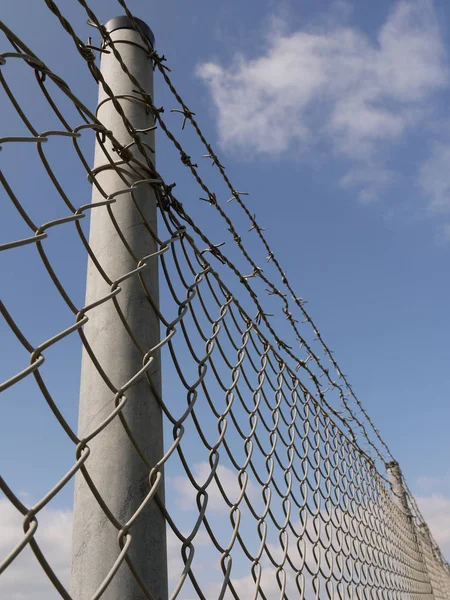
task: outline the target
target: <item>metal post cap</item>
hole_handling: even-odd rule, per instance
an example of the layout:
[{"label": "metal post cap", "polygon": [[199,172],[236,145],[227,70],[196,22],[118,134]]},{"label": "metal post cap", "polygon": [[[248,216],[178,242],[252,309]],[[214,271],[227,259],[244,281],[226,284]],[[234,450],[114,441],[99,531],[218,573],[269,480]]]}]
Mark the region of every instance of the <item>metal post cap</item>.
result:
[{"label": "metal post cap", "polygon": [[[110,33],[117,30],[124,29],[135,29],[133,23],[127,15],[123,15],[121,16],[115,17],[109,20],[105,25],[106,30]],[[139,26],[142,32],[146,37],[152,46],[153,48],[155,44],[155,37],[151,29],[145,22],[135,16],[134,19]]]}]

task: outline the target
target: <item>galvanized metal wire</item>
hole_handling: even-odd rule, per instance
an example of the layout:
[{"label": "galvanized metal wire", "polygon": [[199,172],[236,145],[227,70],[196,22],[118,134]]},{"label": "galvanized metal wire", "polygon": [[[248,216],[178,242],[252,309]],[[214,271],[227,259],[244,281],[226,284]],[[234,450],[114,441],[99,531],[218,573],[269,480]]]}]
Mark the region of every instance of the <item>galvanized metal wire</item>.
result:
[{"label": "galvanized metal wire", "polygon": [[[3,154],[15,145],[36,147],[34,157],[51,185],[57,208],[50,219],[38,220],[40,212],[16,191],[16,173],[0,173],[5,201],[14,209],[23,235],[2,241],[0,248],[5,254],[22,251],[24,273],[31,253],[45,271],[47,280],[69,318],[64,326],[36,343],[34,331],[24,330],[21,304],[0,302],[0,311],[10,335],[29,359],[0,384],[0,391],[6,393],[32,377],[38,394],[73,448],[73,464],[37,502],[27,507],[17,490],[1,477],[0,488],[8,502],[23,516],[23,532],[19,540],[0,561],[0,577],[30,548],[57,595],[68,600],[72,595],[40,547],[38,531],[43,510],[81,473],[109,522],[117,531],[117,558],[93,598],[102,598],[121,565],[126,563],[148,599],[154,598],[134,567],[129,551],[133,541],[132,533],[145,506],[154,502],[163,514],[178,557],[170,567],[170,598],[427,598],[450,598],[450,569],[406,486],[407,508],[400,506],[390,492],[384,467],[394,458],[351,386],[301,299],[296,293],[244,197],[231,182],[224,167],[173,83],[163,56],[154,51],[123,0],[117,0],[139,33],[155,67],[179,106],[165,114],[130,73],[113,41],[85,0],[77,0],[100,35],[98,45],[84,43],[54,0],[43,0],[72,40],[93,79],[103,88],[145,160],[136,160],[58,74],[54,73],[14,32],[1,22],[4,50],[0,56],[0,83],[4,99],[25,130],[0,139]],[[198,185],[200,193],[219,218],[239,253],[239,260],[192,218],[188,201],[181,201],[156,169],[140,132],[126,118],[120,100],[112,93],[96,63],[96,53],[112,52],[135,88],[131,101],[144,103]],[[75,337],[109,389],[115,406],[99,426],[81,439],[46,381],[45,364],[50,351]],[[127,522],[111,511],[89,474],[90,442],[118,419],[149,472],[145,501]],[[101,364],[83,330],[104,303],[110,303],[142,357],[142,366],[130,380],[115,385],[111,365]],[[159,461],[151,465],[134,437],[124,415],[128,390],[143,378],[156,398],[171,436]],[[155,191],[160,222],[158,232],[142,217],[148,234],[158,247],[151,256],[135,256],[114,216],[113,206],[144,185]],[[85,306],[76,298],[50,244],[53,236],[69,230],[108,286],[108,293]],[[93,211],[107,211],[119,236],[134,262],[136,268],[112,280],[89,245],[85,223]],[[125,281],[138,278],[150,313],[157,316],[163,333],[156,347],[142,348],[118,301]],[[190,123],[232,198],[219,198],[168,124],[182,115],[181,131]],[[57,140],[66,144],[65,151],[103,196],[103,201],[91,204],[74,196],[52,162],[51,145]],[[21,77],[34,78],[56,128],[40,130],[29,117],[11,79],[20,70]],[[86,142],[95,138],[102,147],[110,168],[121,178],[124,188],[111,195],[104,190],[86,155]],[[175,463],[176,482],[190,500],[191,522],[169,497],[174,491],[166,488],[166,502],[162,502],[161,485]],[[160,352],[169,375],[160,395],[150,373],[154,352]],[[159,261],[162,304],[141,276],[155,258]],[[240,209],[250,228],[245,233],[230,215],[230,201]],[[204,564],[197,559],[206,538],[209,566],[216,578],[209,579]],[[256,258],[249,249],[248,236],[256,235],[265,254]],[[280,334],[280,318],[289,325]],[[29,194],[37,193],[30,181]]]}]

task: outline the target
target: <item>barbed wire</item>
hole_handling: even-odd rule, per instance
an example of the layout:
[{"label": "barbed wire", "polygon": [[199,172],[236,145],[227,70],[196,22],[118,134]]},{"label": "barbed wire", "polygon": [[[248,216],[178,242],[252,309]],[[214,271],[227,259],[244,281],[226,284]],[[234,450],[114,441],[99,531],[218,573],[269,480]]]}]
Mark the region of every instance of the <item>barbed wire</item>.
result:
[{"label": "barbed wire", "polygon": [[[183,129],[187,120],[191,122],[195,131],[208,152],[205,156],[212,159],[213,165],[217,167],[234,199],[250,221],[251,229],[256,231],[267,252],[267,261],[273,261],[281,278],[282,283],[286,286],[292,298],[308,324],[312,327],[314,334],[321,343],[325,352],[336,371],[338,377],[342,379],[351,397],[356,403],[372,429],[378,441],[386,452],[389,458],[393,459],[392,454],[366,411],[354,392],[350,384],[334,358],[333,353],[324,341],[318,328],[304,307],[305,301],[296,294],[288,280],[286,271],[282,269],[274,251],[269,245],[263,233],[264,229],[256,222],[256,216],[250,212],[240,197],[246,193],[238,192],[229,179],[222,165],[212,147],[203,134],[195,118],[195,113],[189,109],[174,86],[169,76],[167,67],[163,57],[158,57],[156,65],[173,95],[182,108],[183,119]],[[303,339],[295,325],[295,321],[289,311],[289,305],[285,295],[281,294],[273,283],[264,278],[265,282],[270,286],[271,293],[280,295],[285,305],[284,311],[287,319],[292,326],[300,343],[300,347],[305,346],[308,353],[318,365],[322,372],[327,378],[330,385],[338,389],[343,405],[349,414],[363,431],[367,439],[367,433],[364,427],[351,411],[345,399],[346,395],[340,387],[330,377],[328,370],[324,367],[307,342]],[[148,47],[148,42],[140,29],[126,4],[125,0],[117,0],[130,20],[134,21],[135,29],[140,33],[141,37]],[[235,240],[241,251],[245,252],[240,241],[240,237],[229,220],[216,202],[214,205],[232,229]],[[260,269],[255,265],[246,252],[246,257],[255,269]],[[185,155],[180,144],[178,148],[183,157]],[[78,0],[85,6],[84,0]]]},{"label": "barbed wire", "polygon": [[[308,366],[308,358],[304,360],[294,354],[291,349],[276,333],[269,321],[264,310],[250,284],[248,280],[257,275],[265,280],[267,284],[271,286],[272,292],[278,294],[277,288],[265,278],[254,262],[248,257],[253,269],[252,274],[244,276],[238,271],[234,265],[205,234],[188,215],[185,208],[175,197],[170,186],[165,185],[166,196],[174,210],[178,212],[183,220],[187,221],[194,230],[213,251],[214,256],[226,264],[247,288],[257,308],[258,318],[262,319],[269,330],[276,340],[278,346],[287,352],[291,357],[296,359],[298,367],[306,370],[309,376],[313,381],[319,397],[328,409],[345,424],[351,436],[356,440],[357,435],[354,429],[347,423],[354,420],[362,430],[369,445],[380,459],[384,461],[382,454],[369,438],[364,426],[354,413],[348,409],[351,418],[347,419],[327,402],[319,378]],[[92,61],[92,54],[86,51],[86,47],[82,41],[76,34],[68,21],[63,16],[55,3],[51,0],[45,0],[50,9],[57,16],[64,28],[73,39],[79,52],[88,62],[89,69],[96,81],[100,83],[122,118],[137,147],[142,151],[142,145],[138,135],[134,133],[122,110],[118,101],[114,96],[99,70]],[[165,125],[161,117],[162,110],[155,107],[147,92],[143,90],[138,81],[130,73],[114,46],[108,33],[104,29],[96,17],[83,0],[78,0],[85,7],[94,25],[101,30],[105,40],[105,47],[110,47],[121,67],[129,77],[140,93],[147,106],[152,110],[155,119],[167,135],[181,151],[183,164],[188,164],[183,159],[187,156],[178,142]],[[211,199],[215,197],[198,175],[190,162],[188,166],[194,170],[196,180]],[[239,237],[230,220],[225,217],[235,239]],[[147,160],[147,167],[151,169],[155,177],[162,177]],[[300,334],[295,326],[294,320],[291,315],[289,320],[299,338]],[[306,347],[310,348],[306,341],[302,341]],[[345,401],[342,390],[340,390],[341,397]],[[150,58],[155,59],[153,50]],[[290,305],[286,304],[285,312]],[[239,241],[239,246],[243,249],[242,245]]]},{"label": "barbed wire", "polygon": [[[32,144],[64,211],[39,225],[16,193],[13,181],[3,173],[0,178],[5,193],[29,235],[4,242],[0,249],[9,253],[19,248],[36,252],[52,286],[75,321],[36,346],[22,328],[19,308],[0,303],[0,311],[17,344],[29,354],[29,364],[0,383],[0,391],[7,391],[32,376],[44,400],[75,450],[75,463],[32,508],[26,506],[5,479],[0,479],[0,490],[23,517],[23,537],[0,562],[0,574],[11,567],[29,546],[52,585],[62,598],[75,598],[53,568],[36,538],[41,512],[77,476],[88,486],[101,512],[117,533],[113,564],[109,564],[91,598],[102,598],[125,563],[144,598],[155,598],[133,558],[133,537],[142,514],[154,504],[176,542],[179,562],[172,569],[171,600],[188,593],[199,598],[390,598],[450,598],[450,571],[434,540],[418,529],[425,522],[414,498],[406,486],[410,510],[403,512],[386,489],[386,479],[369,450],[384,464],[390,453],[286,277],[255,219],[236,192],[190,111],[173,86],[162,58],[154,51],[123,0],[118,0],[144,43],[147,53],[181,106],[184,123],[190,120],[238,205],[244,210],[296,305],[306,319],[347,389],[336,383],[299,331],[288,299],[252,260],[230,218],[166,124],[149,94],[129,70],[116,44],[85,1],[78,0],[102,36],[101,45],[84,44],[53,0],[43,0],[76,45],[89,70],[114,107],[132,141],[124,144],[19,37],[1,22],[0,27],[14,50],[0,54],[0,85],[30,135],[0,138],[2,151],[15,144]],[[95,63],[95,52],[111,53],[135,88],[129,100],[146,105],[158,127],[166,134],[231,233],[252,272],[246,276],[194,220],[153,165],[152,150],[143,139],[155,126],[137,130],[126,116],[120,98],[116,96]],[[80,437],[65,417],[42,372],[48,350],[77,333],[86,360],[110,392],[110,403],[96,422]],[[140,505],[125,518],[111,510],[108,489],[102,489],[89,473],[89,460],[103,431],[120,426],[142,464],[147,480]],[[84,253],[105,285],[105,293],[82,306],[74,300],[45,245],[52,232],[72,226]],[[109,306],[141,359],[141,366],[131,377],[117,383],[113,365],[104,363],[97,353],[88,329],[104,306]],[[173,437],[159,458],[150,461],[125,415],[132,389],[142,381],[155,398]],[[16,61],[31,68],[44,100],[62,127],[41,132],[35,128],[1,70]],[[44,148],[55,139],[66,140],[101,200],[79,206],[66,192]],[[81,223],[96,211],[107,211],[112,230],[124,246],[128,268],[113,276],[105,270]],[[137,281],[150,320],[155,318],[162,330],[161,338],[150,349],[130,323],[122,299],[126,284]],[[281,300],[283,313],[308,357],[303,360],[278,334],[252,284],[258,278]],[[195,522],[186,535],[183,517],[163,498],[163,473],[177,461],[180,477],[190,490]],[[153,249],[148,255],[137,255],[125,228],[112,209],[125,198],[132,203]],[[160,391],[152,370],[162,352],[178,395],[186,397],[185,407]],[[158,233],[135,197],[144,188],[155,194],[159,218]],[[83,136],[95,136],[106,166],[92,169],[82,150]],[[209,561],[221,571],[221,578],[211,582],[195,555],[201,552],[201,532],[207,536]],[[62,92],[64,101],[74,107],[81,122],[73,126],[51,93],[49,82]],[[315,364],[342,401],[345,414],[333,407],[310,362]],[[157,260],[159,264],[164,308],[145,276]],[[100,177],[107,170],[112,171],[124,187],[108,193]],[[192,447],[200,447],[207,457],[206,474],[197,474]],[[229,541],[222,542],[224,524],[215,503],[229,515]],[[366,426],[347,401],[349,393],[378,442],[372,440]],[[238,299],[227,279],[230,274],[243,292]],[[248,299],[258,309],[254,318],[247,309]],[[79,554],[79,537],[75,536],[74,552]],[[362,447],[356,429],[370,449]],[[232,484],[226,479],[229,468],[233,475]]]}]

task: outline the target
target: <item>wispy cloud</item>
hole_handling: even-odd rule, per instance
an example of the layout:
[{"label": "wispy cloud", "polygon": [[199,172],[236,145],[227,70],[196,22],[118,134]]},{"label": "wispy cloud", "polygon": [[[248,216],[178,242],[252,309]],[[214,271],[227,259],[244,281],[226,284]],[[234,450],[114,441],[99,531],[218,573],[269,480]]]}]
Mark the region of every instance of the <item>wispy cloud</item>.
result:
[{"label": "wispy cloud", "polygon": [[296,148],[304,149],[324,142],[341,156],[353,162],[352,172],[359,170],[367,176],[347,176],[342,183],[364,189],[363,201],[371,200],[391,176],[383,160],[384,150],[418,124],[430,110],[430,101],[434,93],[447,85],[448,81],[444,47],[431,0],[402,0],[397,2],[373,41],[358,28],[337,24],[324,27],[322,31],[305,29],[287,33],[285,27],[276,27],[267,38],[267,50],[263,55],[250,58],[238,54],[228,66],[213,62],[206,62],[198,67],[197,72],[209,89],[217,114],[218,135],[222,148],[266,155],[278,155]]},{"label": "wispy cloud", "polygon": [[435,493],[428,496],[421,496],[415,497],[427,523],[436,541],[439,545],[443,553],[450,559],[450,498],[439,493]]},{"label": "wispy cloud", "polygon": [[[35,600],[48,600],[60,597],[53,585],[49,580],[28,545],[0,577],[0,597],[12,600],[25,600],[31,598]],[[53,570],[64,585],[68,586],[70,563],[72,524],[72,511],[46,508],[38,516],[39,525],[36,535],[36,539],[43,553]],[[23,517],[7,499],[0,499],[0,560],[4,559],[23,537],[22,521]]]}]

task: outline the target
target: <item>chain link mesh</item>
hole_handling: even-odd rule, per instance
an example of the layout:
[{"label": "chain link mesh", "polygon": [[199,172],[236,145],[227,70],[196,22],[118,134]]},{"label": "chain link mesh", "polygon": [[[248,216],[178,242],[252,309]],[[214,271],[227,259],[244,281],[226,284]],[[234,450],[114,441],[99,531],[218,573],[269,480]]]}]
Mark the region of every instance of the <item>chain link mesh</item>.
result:
[{"label": "chain link mesh", "polygon": [[[165,115],[129,71],[112,39],[85,0],[77,0],[101,37],[99,46],[84,43],[53,0],[44,1],[73,41],[91,76],[104,88],[144,160],[137,161],[75,93],[2,22],[4,52],[0,56],[0,83],[13,120],[19,116],[20,133],[0,139],[2,153],[37,164],[42,175],[42,193],[51,193],[52,203],[44,219],[34,198],[40,194],[38,182],[23,182],[17,171],[1,173],[0,178],[16,236],[0,245],[5,257],[18,252],[15,264],[35,265],[46,278],[46,290],[30,289],[25,302],[14,302],[14,289],[0,305],[6,342],[29,357],[20,368],[12,368],[0,387],[5,396],[3,415],[7,414],[8,402],[18,401],[28,381],[73,451],[71,465],[32,506],[26,506],[17,489],[2,478],[0,484],[5,499],[23,518],[23,533],[0,561],[2,576],[31,549],[57,596],[71,598],[67,584],[39,543],[39,525],[46,508],[72,485],[75,475],[82,476],[118,535],[116,560],[94,596],[101,599],[121,565],[127,563],[147,598],[155,597],[139,577],[131,559],[132,531],[146,505],[156,503],[167,524],[169,551],[169,598],[411,598],[450,598],[450,570],[407,487],[407,510],[398,505],[388,490],[385,467],[392,456],[305,307],[305,301],[296,295],[255,217],[227,176],[226,171],[172,82],[164,60],[141,35],[155,69],[180,107]],[[229,240],[225,248],[208,234],[155,168],[143,134],[130,123],[96,64],[97,53],[112,52],[134,87],[133,101],[144,103],[187,169]],[[111,511],[88,472],[92,441],[119,421],[147,468],[148,482],[143,503],[127,522]],[[88,358],[111,393],[113,408],[102,422],[80,440],[61,396],[53,392],[54,382],[50,362],[67,344]],[[142,367],[127,381],[116,382],[112,366],[99,361],[83,329],[105,303],[114,307],[116,321],[121,322],[142,357]],[[164,416],[165,452],[157,463],[149,463],[126,420],[127,391],[143,379],[156,397]],[[134,190],[149,186],[156,195],[159,219],[158,232],[141,216],[157,250],[150,256],[135,256],[113,213],[116,202],[134,202]],[[112,280],[89,244],[86,223],[93,211],[106,211],[136,267]],[[138,332],[131,329],[119,297],[129,280],[139,280],[149,315],[160,322],[161,338],[154,348],[141,348]],[[181,130],[190,122],[230,197],[222,201],[169,127],[182,114]],[[108,293],[85,306],[70,276],[75,255],[83,266],[87,256],[107,285]],[[14,90],[19,74],[26,86],[37,85],[50,126],[40,129],[27,116],[28,98]],[[110,166],[124,185],[112,195],[102,188],[100,173],[89,166],[95,137]],[[145,273],[157,258],[160,267],[160,298],[146,285]],[[94,184],[104,200],[91,204],[79,200],[86,195],[69,191]],[[163,366],[163,395],[152,380],[151,367],[158,352]],[[263,270],[253,256],[255,245],[247,240],[255,233],[266,257]],[[49,325],[26,331],[26,311]],[[117,0],[139,33],[141,29],[123,0]],[[63,371],[79,371],[79,362],[66,360]],[[60,168],[61,154],[77,175]],[[161,500],[162,473],[166,478],[166,503]],[[64,318],[52,318],[53,306],[60,306]]]}]

